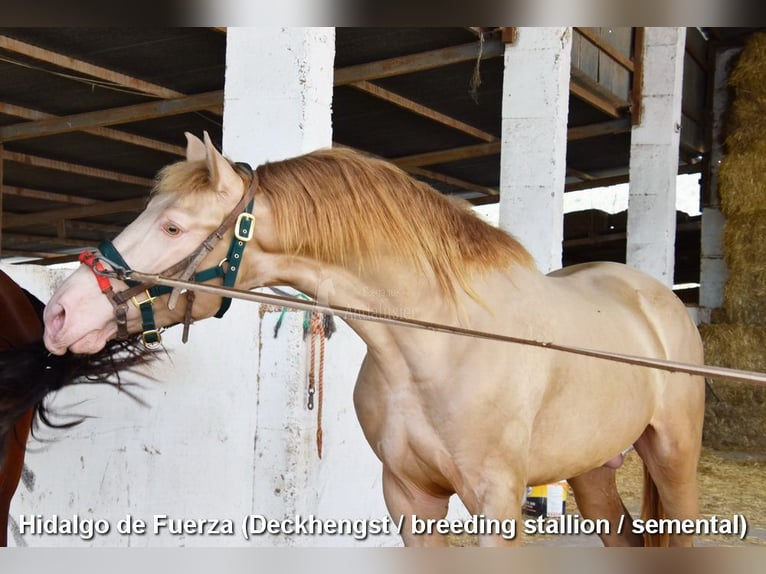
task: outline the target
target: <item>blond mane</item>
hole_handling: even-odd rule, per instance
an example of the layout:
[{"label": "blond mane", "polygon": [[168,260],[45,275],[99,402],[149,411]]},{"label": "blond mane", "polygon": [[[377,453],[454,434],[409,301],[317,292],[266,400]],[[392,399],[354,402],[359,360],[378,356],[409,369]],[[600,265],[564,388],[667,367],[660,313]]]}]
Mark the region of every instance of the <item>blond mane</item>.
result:
[{"label": "blond mane", "polygon": [[514,264],[533,268],[534,262],[528,251],[514,238],[481,220],[467,207],[439,193],[431,187],[412,178],[393,164],[344,149],[319,150],[293,159],[263,165],[258,168],[259,188],[270,202],[279,240],[285,252],[308,257],[331,264],[362,266],[382,256],[393,255],[402,258],[420,270],[430,268],[444,293],[454,298],[457,285],[474,297],[470,282],[474,274],[507,267]]}]

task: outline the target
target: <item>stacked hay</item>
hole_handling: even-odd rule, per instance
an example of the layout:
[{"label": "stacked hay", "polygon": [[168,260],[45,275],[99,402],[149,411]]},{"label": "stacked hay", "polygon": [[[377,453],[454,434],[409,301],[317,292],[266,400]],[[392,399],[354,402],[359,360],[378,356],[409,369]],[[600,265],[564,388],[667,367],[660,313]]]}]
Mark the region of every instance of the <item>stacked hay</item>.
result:
[{"label": "stacked hay", "polygon": [[[730,82],[735,91],[726,143],[726,155],[720,167],[719,191],[722,211],[727,219],[724,234],[724,256],[730,273],[724,292],[724,307],[717,323],[700,327],[708,364],[766,372],[766,33],[753,36],[743,51],[731,75]],[[710,396],[707,404],[705,428],[705,443],[715,448],[766,452],[766,389],[739,383],[716,380],[710,383],[716,396]]]}]

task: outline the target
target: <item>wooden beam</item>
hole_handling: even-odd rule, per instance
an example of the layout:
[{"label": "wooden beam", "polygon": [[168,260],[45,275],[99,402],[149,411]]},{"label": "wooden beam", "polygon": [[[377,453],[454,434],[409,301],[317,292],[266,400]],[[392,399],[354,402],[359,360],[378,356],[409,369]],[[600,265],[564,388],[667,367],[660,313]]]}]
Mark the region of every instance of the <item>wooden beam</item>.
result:
[{"label": "wooden beam", "polygon": [[[5,239],[6,243],[21,244],[35,246],[51,244],[59,245],[65,247],[83,248],[95,245],[95,242],[91,240],[73,239],[62,238],[55,236],[47,236],[13,233],[5,233]],[[18,249],[18,244],[14,246]]]},{"label": "wooden beam", "polygon": [[568,129],[567,134],[568,141],[573,141],[609,135],[613,135],[623,133],[627,133],[631,131],[631,123],[629,119],[625,118],[619,118],[621,119],[611,120],[594,124],[573,127]]},{"label": "wooden beam", "polygon": [[61,255],[60,253],[34,250],[14,249],[7,249],[3,251],[3,258],[18,257],[30,258],[32,260],[27,260],[19,262],[2,261],[5,263],[12,264],[33,264],[48,265],[76,261],[79,256],[77,253],[65,255]]},{"label": "wooden beam", "polygon": [[634,40],[634,57],[635,69],[632,77],[631,96],[631,122],[634,127],[641,123],[642,115],[642,102],[643,84],[644,64],[645,28],[639,27],[635,29]]},{"label": "wooden beam", "polygon": [[501,146],[500,142],[490,142],[431,152],[400,157],[390,160],[393,163],[404,169],[426,165],[430,165],[450,162],[496,154],[500,154]]},{"label": "wooden beam", "polygon": [[[622,184],[629,182],[629,174],[625,173],[590,180],[576,183],[566,184],[565,189],[566,192]],[[676,174],[683,174],[700,173],[702,170],[702,163],[691,165],[680,165]]]},{"label": "wooden beam", "polygon": [[634,72],[634,62],[619,51],[610,43],[591,29],[583,27],[576,27],[575,30],[593,45],[612,59],[629,72]]},{"label": "wooden beam", "polygon": [[489,133],[427,107],[419,103],[392,92],[365,80],[349,84],[355,88],[414,113],[422,116],[453,129],[460,131],[469,135],[488,142],[497,141],[497,137]]},{"label": "wooden beam", "polygon": [[0,141],[6,142],[45,136],[81,130],[90,128],[176,115],[201,110],[213,105],[219,105],[223,98],[223,91],[214,91],[195,95],[103,110],[10,125],[0,128]]},{"label": "wooden beam", "polygon": [[566,174],[577,178],[584,181],[591,181],[596,179],[595,177],[587,173],[568,166],[566,169]]},{"label": "wooden beam", "polygon": [[4,214],[1,226],[5,229],[14,229],[37,225],[56,224],[59,220],[74,219],[126,212],[137,212],[143,210],[146,205],[147,197],[97,203],[92,205],[85,206],[71,207],[28,214]]},{"label": "wooden beam", "polygon": [[[618,232],[584,237],[563,240],[563,247],[566,248],[595,245],[617,241],[625,240],[627,236],[627,232]],[[684,232],[697,231],[701,229],[701,221],[694,221],[690,222],[677,224],[676,229],[677,232]]]},{"label": "wooden beam", "polygon": [[[97,127],[82,130],[86,133],[96,136],[133,145],[144,147],[157,151],[163,152],[174,155],[185,156],[185,148],[160,141],[109,128],[101,127]],[[57,116],[40,111],[11,104],[0,102],[0,113],[29,120],[40,120],[56,118]]]},{"label": "wooden beam", "polygon": [[66,194],[57,193],[14,186],[8,186],[4,188],[5,196],[10,196],[62,203],[70,204],[89,205],[98,202],[94,199]]},{"label": "wooden beam", "polygon": [[625,115],[630,106],[630,103],[618,97],[596,82],[585,73],[573,66],[571,67],[570,92],[574,95],[601,111],[614,118],[619,118]]},{"label": "wooden beam", "polygon": [[151,179],[139,177],[97,168],[34,156],[5,150],[2,157],[6,160],[29,165],[36,167],[79,174],[85,176],[121,182],[145,188],[150,190],[154,185],[154,181]]},{"label": "wooden beam", "polygon": [[100,234],[104,237],[112,237],[118,235],[124,228],[124,226],[97,223],[85,221],[71,220],[61,220],[63,222],[66,235],[77,235],[83,232],[90,233],[96,233]]},{"label": "wooden beam", "polygon": [[341,86],[365,80],[371,80],[400,75],[423,71],[461,62],[476,60],[480,53],[482,59],[504,56],[505,46],[500,40],[484,40],[483,47],[480,41],[399,57],[335,69],[334,85]]},{"label": "wooden beam", "polygon": [[150,95],[162,98],[176,98],[185,94],[133,77],[48,50],[5,36],[0,36],[0,49],[19,54],[29,58],[55,65],[61,68],[77,72]]},{"label": "wooden beam", "polygon": [[497,196],[500,192],[496,189],[472,183],[467,181],[442,174],[433,171],[415,167],[405,169],[408,173],[444,183],[470,191],[475,191],[487,195]]}]

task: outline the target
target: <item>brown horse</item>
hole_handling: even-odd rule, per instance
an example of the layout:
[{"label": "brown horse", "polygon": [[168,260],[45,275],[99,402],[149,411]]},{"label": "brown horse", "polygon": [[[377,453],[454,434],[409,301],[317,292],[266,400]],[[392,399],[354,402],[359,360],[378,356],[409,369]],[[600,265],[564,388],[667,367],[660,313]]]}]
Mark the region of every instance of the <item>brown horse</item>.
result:
[{"label": "brown horse", "polygon": [[39,419],[50,426],[70,426],[78,421],[61,424],[53,424],[46,413],[44,399],[50,393],[70,384],[120,382],[119,372],[146,362],[153,355],[138,343],[137,336],[125,341],[112,341],[96,354],[79,356],[68,353],[61,356],[51,356],[43,344],[43,303],[23,289],[6,274],[0,270],[0,386],[0,546],[7,546],[8,511],[22,472],[27,440],[37,414]]},{"label": "brown horse", "polygon": [[[544,276],[535,267],[529,253],[512,237],[478,219],[464,208],[390,164],[346,150],[322,150],[289,160],[261,165],[252,176],[226,160],[205,136],[205,143],[188,134],[187,160],[164,168],[147,209],[111,243],[102,247],[106,260],[146,272],[184,273],[185,277],[199,267],[226,271],[223,281],[247,290],[264,285],[291,285],[323,302],[543,341],[702,364],[700,337],[684,306],[663,284],[627,266],[609,263],[578,265]],[[643,538],[631,529],[632,523],[615,486],[615,457],[632,444],[645,463],[644,516],[676,519],[696,518],[697,511],[696,469],[701,443],[705,384],[701,378],[491,341],[478,340],[349,319],[349,324],[365,342],[368,350],[359,373],[353,399],[366,439],[383,464],[383,494],[392,517],[405,516],[404,542],[408,545],[440,545],[447,542],[443,535],[420,536],[411,529],[415,518],[440,520],[447,514],[448,498],[456,492],[471,513],[488,519],[519,519],[525,486],[569,479],[580,510],[588,518],[607,518],[611,528],[601,536],[606,545],[691,544],[692,538],[674,533],[665,539]],[[120,331],[138,332],[143,328],[150,336],[146,314],[125,303],[127,296],[148,286],[133,286],[126,296],[114,295],[127,285],[94,278],[92,261],[79,269],[56,292],[45,312],[45,344],[53,353],[97,351]],[[222,301],[211,295],[198,294],[192,307],[188,294],[170,302],[166,293],[157,292],[149,328],[212,316]],[[481,544],[519,543],[494,533],[480,537]],[[227,246],[245,242],[247,250],[239,253]]]}]

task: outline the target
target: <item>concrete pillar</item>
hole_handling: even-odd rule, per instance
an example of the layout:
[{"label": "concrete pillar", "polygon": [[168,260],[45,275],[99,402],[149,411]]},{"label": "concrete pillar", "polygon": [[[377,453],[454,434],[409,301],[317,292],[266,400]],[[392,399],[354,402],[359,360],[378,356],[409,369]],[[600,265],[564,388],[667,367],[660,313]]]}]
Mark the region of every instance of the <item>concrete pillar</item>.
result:
[{"label": "concrete pillar", "polygon": [[741,48],[728,48],[717,53],[715,59],[712,98],[712,133],[708,172],[703,193],[701,225],[701,247],[700,292],[699,304],[701,322],[710,322],[712,310],[723,306],[724,287],[728,276],[728,272],[724,258],[723,239],[725,218],[720,209],[720,198],[718,192],[718,176],[720,165],[724,155],[724,135],[725,117],[730,101],[728,79],[735,57],[739,55]]},{"label": "concrete pillar", "polygon": [[648,27],[645,32],[645,39],[641,96],[642,113],[640,124],[632,128],[631,142],[629,200],[627,230],[627,263],[652,275],[669,286],[673,284],[676,219],[676,180],[678,169],[683,69],[685,38],[685,28],[666,28]]},{"label": "concrete pillar", "polygon": [[563,197],[565,180],[568,108],[572,30],[566,27],[523,27],[518,29],[518,38],[515,44],[506,46],[503,88],[499,226],[515,236],[530,250],[541,271],[546,272],[561,267],[563,234]]}]

